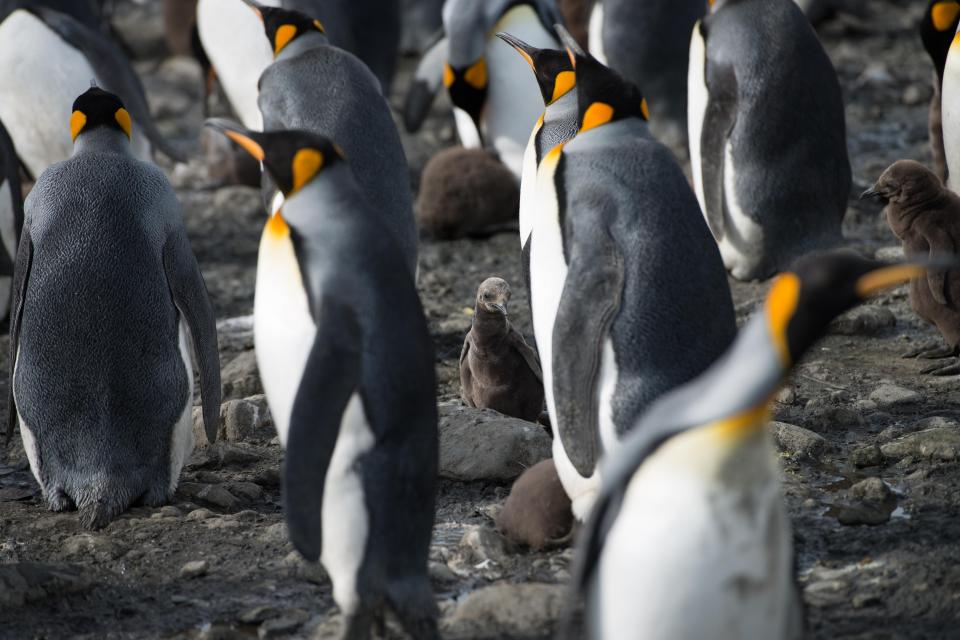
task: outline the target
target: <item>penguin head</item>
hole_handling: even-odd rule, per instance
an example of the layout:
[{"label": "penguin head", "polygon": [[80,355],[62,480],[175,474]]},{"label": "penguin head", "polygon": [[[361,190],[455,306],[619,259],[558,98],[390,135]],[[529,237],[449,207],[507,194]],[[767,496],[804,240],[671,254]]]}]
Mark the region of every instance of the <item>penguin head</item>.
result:
[{"label": "penguin head", "polygon": [[318,176],[321,172],[329,169],[345,159],[337,144],[324,137],[307,131],[295,130],[284,130],[265,132],[253,132],[225,119],[208,119],[206,125],[221,132],[256,159],[261,161],[287,200],[294,195]]},{"label": "penguin head", "polygon": [[936,175],[920,163],[912,160],[901,160],[894,163],[883,172],[875,185],[861,194],[861,199],[875,197],[879,198],[885,202],[900,205],[915,205],[930,201],[940,196],[944,189],[943,185]]},{"label": "penguin head", "polygon": [[955,36],[960,18],[960,0],[931,0],[925,12],[920,25],[921,38],[925,49],[933,61],[939,76],[943,75],[948,53]]},{"label": "penguin head", "polygon": [[105,127],[123,132],[129,140],[132,134],[132,120],[123,103],[118,96],[93,86],[75,100],[73,104],[70,125],[72,139],[76,141],[79,135],[100,127]]},{"label": "penguin head", "polygon": [[558,25],[558,31],[575,71],[577,91],[579,132],[583,133],[589,130],[615,121],[633,117],[640,118],[645,121],[649,119],[648,103],[637,87],[581,49],[571,35],[564,29]]},{"label": "penguin head", "polygon": [[498,313],[507,317],[507,305],[511,297],[511,290],[509,284],[501,278],[497,277],[491,277],[482,282],[477,291],[476,306],[477,311],[485,311],[489,313]]},{"label": "penguin head", "polygon": [[318,33],[325,36],[325,30],[321,22],[300,12],[276,7],[264,6],[254,0],[243,0],[262,20],[267,37],[274,51],[274,55],[278,56],[290,43],[300,36],[310,33]]},{"label": "penguin head", "polygon": [[533,70],[546,106],[551,104],[574,88],[575,84],[575,75],[572,63],[568,55],[564,51],[549,49],[538,49],[509,34],[501,32],[495,35],[511,46],[523,57]]},{"label": "penguin head", "polygon": [[486,100],[488,85],[488,73],[485,57],[480,57],[477,61],[461,66],[452,66],[449,61],[444,64],[443,77],[443,84],[447,89],[452,103],[467,113],[477,126],[479,131],[482,110]]},{"label": "penguin head", "polygon": [[904,283],[924,274],[926,266],[918,262],[893,264],[866,259],[846,250],[811,254],[799,260],[792,271],[781,274],[774,282],[765,300],[763,312],[783,369],[789,369],[821,337],[833,319],[877,293]]}]

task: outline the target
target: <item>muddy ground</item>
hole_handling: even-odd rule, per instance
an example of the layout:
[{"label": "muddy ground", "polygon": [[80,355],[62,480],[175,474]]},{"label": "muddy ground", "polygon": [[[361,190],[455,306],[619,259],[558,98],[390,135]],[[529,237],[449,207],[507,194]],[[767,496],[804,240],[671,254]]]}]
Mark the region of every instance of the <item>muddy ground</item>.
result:
[{"label": "muddy ground", "polygon": [[[800,365],[776,406],[774,431],[782,454],[786,498],[795,529],[798,575],[806,606],[809,638],[957,638],[960,613],[960,391],[956,379],[919,375],[924,363],[899,357],[905,350],[938,337],[911,314],[904,289],[878,299],[843,321]],[[175,501],[162,509],[135,508],[100,533],[82,532],[74,515],[46,511],[17,439],[0,456],[0,638],[178,638],[327,637],[337,623],[328,583],[320,569],[300,562],[285,537],[277,474],[282,454],[263,417],[240,440],[198,450],[185,472]],[[845,224],[846,237],[865,252],[892,256],[895,243],[876,206],[855,198],[890,162],[903,157],[928,161],[926,118],[931,72],[915,28],[925,2],[873,0],[869,19],[832,21],[819,30],[844,87],[854,184]],[[492,531],[492,515],[509,490],[509,481],[440,482],[431,571],[447,637],[547,637],[562,609],[571,551],[560,549],[537,553],[505,547]],[[249,363],[252,338],[243,317],[251,312],[257,243],[262,216],[256,190],[210,184],[199,158],[175,168],[162,158],[183,201],[187,224],[222,326],[225,399],[252,396],[259,390]],[[481,241],[423,242],[419,286],[436,344],[440,401],[457,398],[457,359],[477,284],[489,275],[501,275],[513,284],[512,318],[529,336],[530,324],[515,235],[503,234]],[[150,9],[123,9],[118,23],[133,47],[162,130],[196,150],[200,123],[199,72],[191,61],[164,56],[157,2]],[[452,141],[452,130],[440,103],[422,135],[404,138],[414,184],[426,159]],[[741,323],[754,309],[768,285],[731,282]],[[398,107],[413,62],[406,60],[392,103]]]}]

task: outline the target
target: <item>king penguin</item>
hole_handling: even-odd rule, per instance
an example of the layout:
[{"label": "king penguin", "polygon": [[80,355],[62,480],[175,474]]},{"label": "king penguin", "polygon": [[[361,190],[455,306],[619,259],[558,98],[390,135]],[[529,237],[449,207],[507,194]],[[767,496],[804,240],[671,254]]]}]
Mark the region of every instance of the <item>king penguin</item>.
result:
[{"label": "king penguin", "polygon": [[189,348],[193,345],[200,374],[205,432],[212,443],[216,438],[220,404],[220,381],[216,323],[204,282],[187,238],[177,197],[160,168],[136,158],[130,145],[134,124],[119,97],[94,87],[75,100],[68,129],[76,144],[72,156],[41,173],[26,201],[24,224],[16,260],[13,310],[11,314],[9,435],[18,421],[29,464],[52,511],[78,508],[84,526],[101,528],[135,502],[157,507],[174,494],[182,467],[193,449],[193,367]]},{"label": "king penguin", "polygon": [[[376,214],[397,238],[411,272],[416,273],[418,238],[413,212],[408,167],[402,145],[387,102],[369,68],[353,55],[329,43],[320,22],[298,12],[264,6],[251,0],[243,0],[261,16],[266,37],[277,59],[261,75],[259,103],[265,130],[304,129],[338,141],[351,161],[349,166]],[[266,199],[272,214],[282,203],[282,192],[266,182]]]},{"label": "king penguin", "polygon": [[700,0],[602,0],[602,15],[599,35],[606,64],[642,89],[649,102],[651,133],[674,151],[686,153],[687,139],[687,80],[690,33],[694,25],[706,12],[708,2]]},{"label": "king penguin", "polygon": [[390,608],[413,638],[436,638],[436,608],[426,570],[433,522],[438,450],[433,346],[405,253],[395,237],[376,214],[339,147],[327,139],[307,131],[251,132],[222,120],[208,121],[262,162],[285,195],[284,207],[270,217],[262,236],[258,261],[254,321],[257,359],[266,394],[286,457],[283,475],[287,521],[294,546],[310,561],[320,557],[333,583],[333,595],[344,616],[343,638],[368,638],[371,621]]},{"label": "king penguin", "polygon": [[843,103],[837,75],[809,21],[792,0],[717,0],[710,14],[695,26],[691,41],[688,98],[689,135],[692,171],[697,195],[728,271],[739,280],[767,278],[810,250],[840,243],[840,228],[851,189],[851,171],[847,152]]},{"label": "king penguin", "polygon": [[948,178],[944,147],[942,116],[942,89],[947,58],[960,21],[960,2],[956,0],[931,0],[921,21],[920,30],[922,42],[934,65],[933,86],[933,94],[931,99],[928,119],[931,151],[935,173],[945,184]]},{"label": "king penguin", "polygon": [[573,138],[577,132],[578,122],[575,74],[571,60],[565,51],[553,49],[538,49],[509,34],[500,32],[496,35],[512,46],[529,65],[533,71],[542,95],[545,110],[533,128],[523,158],[520,191],[519,228],[522,257],[522,267],[528,290],[530,286],[529,258],[531,233],[536,210],[536,183],[537,169],[542,159],[551,149]]},{"label": "king penguin", "polygon": [[91,29],[105,32],[110,31],[102,9],[102,2],[95,0],[0,0],[0,23],[16,9],[25,9],[33,7],[45,7],[69,15],[76,20]]},{"label": "king penguin", "polygon": [[0,25],[0,117],[13,139],[18,155],[32,177],[36,177],[52,164],[67,159],[72,153],[72,141],[61,123],[70,119],[69,107],[74,98],[89,87],[92,79],[101,87],[118,95],[129,107],[130,114],[138,123],[132,142],[132,148],[137,158],[149,160],[155,147],[174,160],[183,161],[182,153],[163,137],[154,124],[141,82],[117,44],[104,34],[89,28],[68,15],[40,7],[29,10],[15,10]]},{"label": "king penguin", "polygon": [[19,238],[23,223],[23,207],[20,177],[20,165],[11,139],[2,122],[0,122],[0,320],[5,319],[9,313],[14,271],[14,264]]},{"label": "king penguin", "polygon": [[533,325],[540,352],[547,403],[554,432],[553,455],[561,481],[572,501],[574,514],[582,520],[600,488],[596,465],[602,454],[612,452],[643,410],[658,396],[700,374],[728,347],[736,332],[732,300],[722,262],[687,181],[670,151],[649,135],[645,102],[637,88],[590,56],[575,55],[579,131],[574,139],[551,150],[539,164],[536,195],[538,203],[530,253]]},{"label": "king penguin", "polygon": [[603,490],[580,538],[576,554],[574,586],[585,598],[588,638],[608,640],[635,638],[638,629],[650,638],[739,640],[745,638],[784,640],[802,636],[802,610],[795,585],[792,533],[782,494],[779,465],[767,428],[771,399],[792,368],[826,330],[829,321],[873,293],[921,274],[923,269],[910,265],[883,265],[842,251],[806,259],[774,282],[764,304],[739,333],[733,345],[704,374],[655,401],[620,447],[602,466]]},{"label": "king penguin", "polygon": [[[519,179],[522,173],[524,151],[532,129],[543,110],[537,85],[531,81],[523,61],[493,35],[505,31],[537,48],[554,49],[559,46],[551,26],[560,21],[555,3],[550,0],[448,0],[443,9],[443,21],[446,37],[437,42],[423,59],[405,105],[405,122],[409,131],[417,130],[425,118],[441,80],[452,101],[458,135],[463,146],[470,148],[487,148],[496,152],[500,159]],[[445,52],[445,57],[437,55],[437,51]]]},{"label": "king penguin", "polygon": [[[942,94],[941,98],[942,112],[942,130],[947,179],[947,185],[954,191],[958,190],[954,177],[960,174],[960,106],[958,102],[960,98],[960,38],[955,33],[951,33],[951,42],[944,66],[942,77]],[[949,3],[944,2],[938,14],[942,21],[942,25],[949,34],[948,18],[957,19],[951,13],[952,8]]]}]

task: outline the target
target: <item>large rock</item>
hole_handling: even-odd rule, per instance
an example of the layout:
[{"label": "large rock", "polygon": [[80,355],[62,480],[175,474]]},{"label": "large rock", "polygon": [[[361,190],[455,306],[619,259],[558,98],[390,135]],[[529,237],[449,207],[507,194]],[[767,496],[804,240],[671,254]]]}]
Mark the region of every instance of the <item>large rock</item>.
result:
[{"label": "large rock", "polygon": [[881,446],[880,449],[884,456],[895,459],[910,457],[929,458],[946,461],[960,460],[960,425],[951,421],[940,420],[943,425],[908,434]]},{"label": "large rock", "polygon": [[474,591],[461,600],[451,616],[441,621],[441,632],[444,638],[452,640],[507,638],[530,638],[551,637],[557,621],[570,603],[566,585],[533,583],[528,584],[496,584]]},{"label": "large rock", "polygon": [[527,468],[551,456],[552,440],[540,425],[505,416],[494,411],[474,409],[457,404],[446,404],[439,407],[439,464],[441,477],[464,481],[479,480],[509,480],[518,476]]},{"label": "large rock", "polygon": [[783,422],[774,421],[769,424],[779,451],[793,457],[801,457],[813,459],[817,459],[829,446],[825,438],[814,432],[798,426]]},{"label": "large rock", "polygon": [[921,400],[921,395],[915,391],[895,384],[891,382],[884,382],[870,394],[868,400],[873,403],[877,409],[884,410],[892,408],[915,404]]},{"label": "large rock", "polygon": [[222,400],[238,399],[263,394],[263,390],[258,371],[255,353],[252,349],[242,353],[223,368],[221,373],[222,385]]},{"label": "large rock", "polygon": [[90,568],[70,565],[57,566],[31,563],[0,564],[0,608],[9,607],[20,607],[27,603],[49,598],[61,598],[68,594],[75,593],[91,588]]}]

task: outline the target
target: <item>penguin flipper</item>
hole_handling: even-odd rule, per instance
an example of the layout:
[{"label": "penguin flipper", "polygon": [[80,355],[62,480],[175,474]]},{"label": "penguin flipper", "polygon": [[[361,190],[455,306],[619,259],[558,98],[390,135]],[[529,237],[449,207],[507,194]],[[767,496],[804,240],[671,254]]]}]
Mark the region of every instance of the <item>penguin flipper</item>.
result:
[{"label": "penguin flipper", "polygon": [[[930,248],[930,258],[935,261],[938,256],[953,255],[956,250],[954,240],[938,225],[929,225],[920,232]],[[948,297],[950,272],[945,269],[928,268],[926,274],[928,285],[933,299],[939,304],[948,305]],[[954,300],[950,302],[955,305],[960,301]]]},{"label": "penguin flipper", "polygon": [[540,381],[543,382],[543,375],[540,360],[537,352],[527,344],[522,335],[515,328],[511,328],[507,338],[508,344],[522,356],[531,370]]},{"label": "penguin flipper", "polygon": [[8,360],[9,384],[6,438],[7,442],[12,438],[17,419],[17,412],[14,396],[14,375],[15,363],[19,346],[19,336],[26,289],[32,264],[33,249],[29,226],[25,224],[21,233],[14,272],[10,318],[10,351]]},{"label": "penguin flipper", "polygon": [[724,237],[726,199],[724,171],[726,145],[737,119],[738,88],[736,76],[732,65],[712,61],[707,57],[705,76],[709,97],[705,112],[701,140],[701,164],[705,211],[710,229],[718,242]]},{"label": "penguin flipper", "polygon": [[443,82],[444,67],[448,54],[448,41],[446,37],[441,37],[425,53],[416,71],[414,80],[406,96],[403,112],[404,125],[408,133],[413,133],[418,131],[427,117],[434,100]]},{"label": "penguin flipper", "polygon": [[189,328],[200,374],[204,426],[208,441],[212,444],[216,439],[218,429],[221,393],[218,343],[215,317],[203,278],[185,231],[181,228],[168,237],[163,250],[163,260],[166,279],[175,305]]},{"label": "penguin flipper", "polygon": [[552,339],[554,354],[562,354],[562,367],[554,356],[554,381],[557,431],[570,461],[582,476],[591,477],[599,456],[599,428],[597,383],[600,373],[604,342],[620,305],[624,281],[624,261],[617,246],[606,230],[596,225],[579,231],[572,245],[568,272],[557,313]]},{"label": "penguin flipper", "polygon": [[315,314],[317,333],[299,384],[291,415],[284,467],[284,505],[291,543],[309,561],[318,560],[322,550],[322,507],[326,475],[338,437],[343,415],[352,395],[360,386],[361,364],[361,327],[353,311],[329,300],[319,304]]}]

